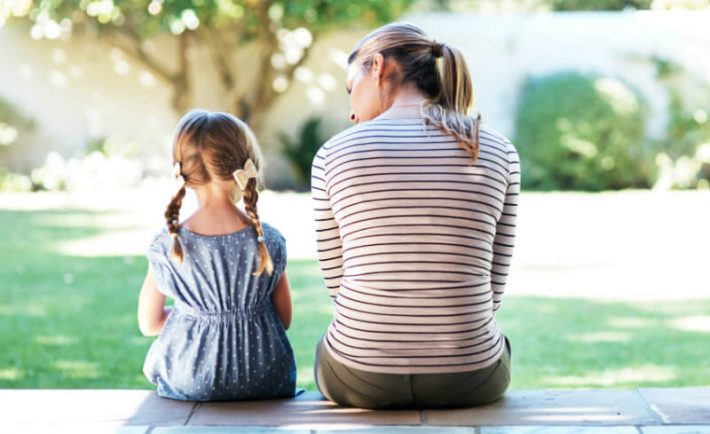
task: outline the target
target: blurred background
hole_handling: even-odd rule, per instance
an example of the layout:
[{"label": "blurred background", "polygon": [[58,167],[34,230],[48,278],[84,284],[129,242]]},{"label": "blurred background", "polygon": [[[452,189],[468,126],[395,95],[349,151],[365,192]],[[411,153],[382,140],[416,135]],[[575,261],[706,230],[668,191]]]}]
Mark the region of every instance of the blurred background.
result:
[{"label": "blurred background", "polygon": [[[170,142],[175,123],[186,110],[195,107],[228,111],[246,120],[255,130],[265,152],[267,189],[260,202],[260,214],[287,236],[296,316],[289,334],[297,354],[300,386],[313,389],[312,353],[332,314],[316,262],[308,190],[311,160],[317,149],[333,134],[349,126],[345,71],[350,48],[373,28],[391,21],[408,21],[463,51],[475,84],[475,108],[487,124],[512,139],[522,158],[523,180],[516,256],[500,321],[516,348],[513,388],[623,387],[710,384],[710,272],[708,268],[710,227],[710,0],[359,0],[141,0],[0,0],[0,347],[0,388],[47,387],[150,388],[140,371],[150,340],[139,335],[135,319],[136,299],[147,266],[143,255],[153,234],[164,224],[162,215],[172,192]],[[188,216],[195,199],[190,197],[181,215]]]}]

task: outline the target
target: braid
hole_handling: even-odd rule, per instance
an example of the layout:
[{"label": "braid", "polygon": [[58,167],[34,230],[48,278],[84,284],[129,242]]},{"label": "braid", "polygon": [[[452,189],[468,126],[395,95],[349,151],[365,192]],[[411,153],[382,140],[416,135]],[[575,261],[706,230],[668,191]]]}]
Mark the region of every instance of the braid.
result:
[{"label": "braid", "polygon": [[179,213],[182,203],[182,201],[186,194],[186,189],[184,184],[173,197],[166,209],[165,216],[167,223],[168,232],[173,240],[173,247],[171,257],[179,263],[182,263],[184,256],[183,250],[178,237],[178,231],[180,226],[179,221]]},{"label": "braid", "polygon": [[265,269],[270,276],[273,272],[273,263],[268,251],[264,237],[264,231],[257,212],[257,203],[259,195],[257,188],[257,180],[252,178],[248,182],[244,194],[244,200],[245,210],[251,221],[252,226],[255,228],[259,239],[258,244],[258,249],[259,265],[257,270],[254,275],[261,275]]}]

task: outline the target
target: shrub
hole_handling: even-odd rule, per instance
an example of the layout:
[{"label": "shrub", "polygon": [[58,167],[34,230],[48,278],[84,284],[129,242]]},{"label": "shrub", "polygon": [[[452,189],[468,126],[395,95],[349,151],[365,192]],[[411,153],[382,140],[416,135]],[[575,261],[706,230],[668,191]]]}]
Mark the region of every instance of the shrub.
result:
[{"label": "shrub", "polygon": [[0,167],[0,192],[26,192],[32,190],[32,181],[28,176],[11,172],[5,168]]},{"label": "shrub", "polygon": [[703,78],[689,73],[686,69],[672,61],[654,56],[650,59],[656,67],[658,82],[665,87],[669,97],[668,113],[670,118],[664,136],[655,141],[655,148],[659,151],[655,159],[660,173],[653,189],[661,190],[694,188],[701,189],[710,189],[710,107],[710,87]]},{"label": "shrub", "polygon": [[310,185],[311,167],[314,157],[320,147],[327,139],[322,130],[322,119],[316,117],[312,117],[305,121],[294,140],[284,133],[279,134],[281,145],[281,153],[290,163],[294,171],[297,180],[303,188]]},{"label": "shrub", "polygon": [[516,135],[515,142],[520,154],[523,166],[523,188],[542,190],[579,190],[596,191],[608,189],[637,188],[647,188],[652,184],[655,170],[654,156],[646,144],[644,130],[646,115],[645,105],[639,94],[618,79],[568,72],[564,72],[537,78],[528,78],[523,87],[515,121]]}]

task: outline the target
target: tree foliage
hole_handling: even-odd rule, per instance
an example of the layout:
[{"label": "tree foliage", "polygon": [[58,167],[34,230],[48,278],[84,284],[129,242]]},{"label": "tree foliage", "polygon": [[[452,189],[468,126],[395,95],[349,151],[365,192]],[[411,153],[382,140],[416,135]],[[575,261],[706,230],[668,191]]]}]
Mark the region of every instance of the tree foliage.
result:
[{"label": "tree foliage", "polygon": [[[373,27],[395,19],[407,10],[413,0],[368,0],[355,2],[334,0],[41,0],[18,0],[0,3],[0,25],[10,19],[24,19],[32,22],[31,35],[37,39],[56,39],[69,37],[73,32],[93,31],[104,41],[122,51],[172,87],[174,109],[180,113],[193,106],[192,85],[196,79],[209,79],[209,77],[192,77],[191,71],[199,70],[189,54],[190,48],[199,47],[208,51],[215,70],[222,97],[221,107],[258,125],[258,119],[288,86],[296,70],[307,58],[314,41],[326,30],[357,24],[366,27]],[[173,45],[176,58],[168,65],[147,44],[152,38],[168,35]],[[248,62],[238,61],[237,54],[246,47],[252,50]],[[245,76],[254,77],[251,83],[243,83]],[[251,74],[243,74],[248,68]]]},{"label": "tree foliage", "polygon": [[637,10],[695,10],[710,9],[710,0],[503,0],[420,0],[415,7],[420,10],[433,10],[463,12],[481,11],[486,12],[496,11],[513,12],[548,11],[560,11],[564,12],[579,11],[620,11],[628,9]]}]

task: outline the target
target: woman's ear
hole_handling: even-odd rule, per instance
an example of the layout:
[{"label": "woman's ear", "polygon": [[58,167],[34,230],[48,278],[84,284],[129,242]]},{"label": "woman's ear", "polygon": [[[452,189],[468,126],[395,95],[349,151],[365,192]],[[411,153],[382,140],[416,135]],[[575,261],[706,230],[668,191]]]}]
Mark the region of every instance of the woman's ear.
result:
[{"label": "woman's ear", "polygon": [[384,64],[385,60],[383,55],[380,53],[376,53],[372,59],[372,65],[369,72],[378,84],[380,83],[383,76],[384,70]]}]

